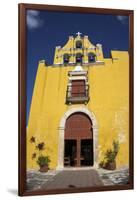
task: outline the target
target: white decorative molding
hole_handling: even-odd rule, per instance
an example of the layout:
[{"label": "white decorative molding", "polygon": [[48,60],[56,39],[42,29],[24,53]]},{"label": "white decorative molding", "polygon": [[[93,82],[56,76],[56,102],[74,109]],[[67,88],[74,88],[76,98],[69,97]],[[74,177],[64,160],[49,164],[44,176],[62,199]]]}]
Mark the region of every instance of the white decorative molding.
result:
[{"label": "white decorative molding", "polygon": [[106,63],[103,61],[96,61],[92,63],[83,63],[83,66],[89,66],[100,65],[104,65]]},{"label": "white decorative molding", "polygon": [[88,39],[88,36],[86,35],[85,34],[84,38]]},{"label": "white decorative molding", "polygon": [[102,48],[102,44],[96,44],[96,48],[97,47],[101,49]]},{"label": "white decorative molding", "polygon": [[53,65],[58,65],[63,64],[61,62],[57,62]]},{"label": "white decorative molding", "polygon": [[73,36],[69,36],[69,39],[73,39],[74,37]]},{"label": "white decorative molding", "polygon": [[83,71],[83,70],[82,66],[79,65],[75,66],[75,68],[71,71],[75,72],[74,71],[78,72],[76,71]]},{"label": "white decorative molding", "polygon": [[97,60],[96,63],[102,63],[102,61]]},{"label": "white decorative molding", "polygon": [[74,64],[74,62],[73,61],[69,61],[69,64]]},{"label": "white decorative molding", "polygon": [[56,49],[61,49],[61,46],[56,46]]},{"label": "white decorative molding", "polygon": [[95,47],[89,47],[88,50],[95,50],[97,48]]},{"label": "white decorative molding", "polygon": [[85,106],[81,106],[79,107],[71,108],[68,110],[66,112],[62,118],[61,118],[59,126],[59,135],[58,140],[59,138],[58,153],[58,164],[57,169],[63,169],[64,167],[64,141],[65,127],[66,121],[69,116],[74,113],[80,112],[84,113],[90,118],[92,122],[93,134],[93,145],[94,161],[94,166],[92,167],[97,167],[98,165],[98,130],[97,121],[95,116],[93,112],[89,111],[87,107]]},{"label": "white decorative molding", "polygon": [[45,63],[45,60],[40,60],[39,63]]},{"label": "white decorative molding", "polygon": [[87,80],[87,77],[85,76],[74,76],[76,77],[72,76],[68,78],[70,79],[68,80]]},{"label": "white decorative molding", "polygon": [[83,70],[82,66],[77,65],[76,67],[75,65],[75,68],[73,70],[68,72],[68,75],[71,76],[83,75],[87,75],[88,71],[87,70]]}]

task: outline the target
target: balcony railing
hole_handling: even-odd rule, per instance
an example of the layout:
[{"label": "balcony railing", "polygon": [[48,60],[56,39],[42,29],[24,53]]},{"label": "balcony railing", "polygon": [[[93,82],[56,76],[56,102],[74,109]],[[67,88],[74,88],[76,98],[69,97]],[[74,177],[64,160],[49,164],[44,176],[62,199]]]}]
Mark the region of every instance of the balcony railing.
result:
[{"label": "balcony railing", "polygon": [[[80,87],[79,90],[75,91],[75,88],[73,91],[72,87],[73,86],[67,86],[66,98],[66,102],[69,103],[84,103],[89,101],[89,85],[86,85],[81,87],[85,87],[81,89]],[[73,87],[77,87],[76,85],[74,86]]]}]

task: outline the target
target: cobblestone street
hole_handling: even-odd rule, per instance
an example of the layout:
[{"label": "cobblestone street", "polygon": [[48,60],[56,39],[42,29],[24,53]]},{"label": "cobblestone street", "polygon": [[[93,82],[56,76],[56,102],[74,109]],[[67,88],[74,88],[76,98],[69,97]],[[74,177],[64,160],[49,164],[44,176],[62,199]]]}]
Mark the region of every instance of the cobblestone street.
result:
[{"label": "cobblestone street", "polygon": [[98,169],[98,172],[105,186],[106,185],[115,185],[128,184],[129,178],[129,170],[127,168],[123,168],[123,169],[111,171],[102,169]]},{"label": "cobblestone street", "polygon": [[31,170],[27,171],[27,190],[37,190],[41,189],[42,186],[48,182],[46,181],[49,181],[53,179],[59,172],[60,171],[54,170],[49,170],[48,172],[44,173],[42,173],[36,170]]},{"label": "cobblestone street", "polygon": [[68,169],[60,171],[61,170],[50,170],[46,173],[42,173],[38,171],[34,170],[29,170],[27,173],[27,190],[53,189],[79,187],[89,187],[107,185],[114,185],[127,184],[128,182],[129,175],[128,170],[127,168],[119,170],[112,171],[101,169],[95,169],[92,168],[88,169]]}]

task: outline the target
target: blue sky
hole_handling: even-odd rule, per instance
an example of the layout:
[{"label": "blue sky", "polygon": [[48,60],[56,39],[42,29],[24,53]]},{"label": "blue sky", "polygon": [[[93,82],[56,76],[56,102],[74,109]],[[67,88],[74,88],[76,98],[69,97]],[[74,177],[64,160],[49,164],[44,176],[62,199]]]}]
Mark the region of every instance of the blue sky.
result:
[{"label": "blue sky", "polygon": [[104,57],[110,57],[110,50],[124,50],[128,51],[129,39],[129,20],[127,16],[110,15],[86,14],[74,13],[56,12],[52,12],[33,10],[28,10],[26,15],[27,27],[27,122],[28,119],[31,101],[35,79],[39,60],[46,60],[47,65],[52,65],[53,62],[55,46],[64,46],[68,39],[70,35],[76,36],[76,34],[79,30],[83,35],[88,35],[90,40],[94,44],[101,43],[103,46]]}]

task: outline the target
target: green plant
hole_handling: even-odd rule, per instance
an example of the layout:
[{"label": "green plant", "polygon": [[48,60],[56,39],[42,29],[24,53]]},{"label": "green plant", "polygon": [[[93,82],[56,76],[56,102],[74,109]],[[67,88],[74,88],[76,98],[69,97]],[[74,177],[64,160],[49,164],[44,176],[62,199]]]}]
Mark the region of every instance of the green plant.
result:
[{"label": "green plant", "polygon": [[116,156],[119,150],[120,146],[119,145],[119,141],[114,140],[113,143],[113,150],[115,154],[115,156]]},{"label": "green plant", "polygon": [[114,162],[116,156],[115,155],[114,151],[110,149],[108,150],[107,150],[105,154],[105,158],[108,163],[113,162]]},{"label": "green plant", "polygon": [[99,167],[103,168],[104,166],[104,161],[102,161],[99,163]]},{"label": "green plant", "polygon": [[112,143],[113,147],[112,149],[108,149],[105,153],[104,158],[100,163],[100,165],[99,163],[100,167],[105,168],[103,167],[107,166],[107,164],[114,162],[115,162],[117,154],[118,154],[119,148],[119,142],[115,140],[113,140],[113,145]]},{"label": "green plant", "polygon": [[48,165],[50,161],[49,157],[47,156],[40,155],[37,160],[37,164],[40,166]]},{"label": "green plant", "polygon": [[[36,139],[33,135],[30,139],[30,142],[33,143],[34,147],[36,148],[36,152],[32,153],[32,157],[30,158],[35,159],[36,159],[36,163],[41,167],[39,168],[44,167],[46,166],[48,171],[49,167],[48,166],[50,161],[49,156],[45,156],[44,157],[43,152],[45,149],[45,144],[44,142],[36,143]],[[40,170],[42,173],[43,171],[44,170],[45,172],[45,169],[41,169]],[[37,160],[36,158],[37,156]]]},{"label": "green plant", "polygon": [[116,158],[117,154],[119,150],[119,142],[115,140],[113,142],[113,149],[110,149],[106,151],[105,156],[105,158],[109,164],[109,162],[114,162]]}]

